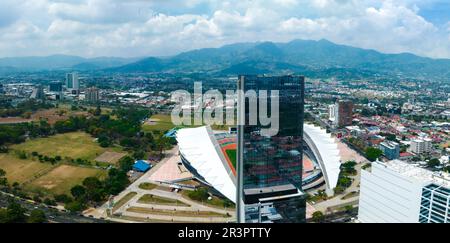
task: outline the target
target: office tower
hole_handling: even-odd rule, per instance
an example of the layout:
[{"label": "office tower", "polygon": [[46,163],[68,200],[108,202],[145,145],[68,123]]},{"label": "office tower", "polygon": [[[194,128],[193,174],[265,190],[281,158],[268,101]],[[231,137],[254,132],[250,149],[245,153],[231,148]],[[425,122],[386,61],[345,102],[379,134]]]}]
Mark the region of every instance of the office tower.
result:
[{"label": "office tower", "polygon": [[45,94],[42,86],[40,85],[34,88],[30,97],[32,99],[45,99]]},{"label": "office tower", "polygon": [[80,87],[79,82],[78,76],[77,73],[68,73],[66,76],[66,88],[70,90],[74,90],[78,91]]},{"label": "office tower", "polygon": [[400,147],[398,143],[391,141],[385,141],[379,144],[381,145],[379,146],[380,150],[382,150],[384,156],[390,160],[398,159],[400,155]]},{"label": "office tower", "polygon": [[359,211],[358,220],[364,223],[450,223],[450,175],[446,173],[433,172],[399,160],[394,160],[386,163],[380,162],[376,162],[372,163],[371,172],[362,169],[359,205]]},{"label": "office tower", "polygon": [[63,86],[62,82],[58,82],[59,81],[55,82],[51,82],[49,85],[49,91],[52,92],[59,93],[63,91]]},{"label": "office tower", "polygon": [[[279,109],[278,118],[273,110],[271,116],[276,117],[279,122],[279,132],[273,136],[265,136],[262,131],[269,127],[263,125],[259,119],[255,126],[250,123],[250,109],[251,99],[239,96],[238,101],[238,172],[237,195],[238,222],[305,222],[305,194],[301,191],[302,181],[302,157],[303,153],[302,146],[304,107],[304,76],[282,76],[278,77],[258,76],[239,76],[238,85],[238,90],[247,93],[253,91],[258,92],[264,90],[268,90],[268,95],[279,99]],[[272,100],[268,98],[267,103],[268,110],[270,110]],[[279,96],[275,96],[274,90],[278,90]],[[261,103],[259,103],[258,118],[260,114]]]},{"label": "office tower", "polygon": [[99,100],[99,90],[97,88],[93,87],[86,89],[86,101],[87,101],[91,103],[97,103]]},{"label": "office tower", "polygon": [[338,102],[337,101],[338,109],[338,117],[336,118],[338,126],[341,127],[348,126],[352,125],[353,115],[353,102],[348,100],[342,100]]},{"label": "office tower", "polygon": [[0,94],[4,94],[5,90],[4,92],[4,88],[3,84],[0,84]]},{"label": "office tower", "polygon": [[410,148],[409,150],[413,153],[416,154],[428,153],[431,152],[432,146],[432,140],[428,138],[425,138],[421,139],[415,139],[411,141]]}]

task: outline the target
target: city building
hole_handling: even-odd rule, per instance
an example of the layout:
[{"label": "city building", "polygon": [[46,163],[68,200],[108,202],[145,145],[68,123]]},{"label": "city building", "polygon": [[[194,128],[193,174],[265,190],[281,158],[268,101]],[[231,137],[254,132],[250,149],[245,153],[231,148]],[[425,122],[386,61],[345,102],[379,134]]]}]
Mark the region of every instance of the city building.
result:
[{"label": "city building", "polygon": [[51,82],[49,85],[49,91],[52,92],[59,93],[63,91],[63,86],[62,82],[56,81],[55,82]]},{"label": "city building", "polygon": [[[304,76],[282,76],[276,77],[249,75],[247,76],[239,76],[238,83],[238,91],[242,93],[238,98],[238,128],[237,199],[237,212],[238,222],[264,222],[268,220],[280,222],[305,222],[305,195],[302,191],[302,163],[303,151],[302,144],[304,108]],[[249,108],[251,102],[256,102],[257,97],[250,95],[246,98],[243,94],[248,94],[254,91],[256,95],[262,90],[268,91],[268,97],[279,99],[279,112],[278,117],[279,125],[278,134],[271,136],[265,136],[264,131],[270,128],[261,124],[262,121],[250,122],[251,112]],[[271,217],[261,214],[262,211],[272,212]],[[267,99],[267,105],[271,108],[271,99]],[[278,96],[274,95],[273,90],[278,90]],[[258,108],[258,117],[260,116]]]},{"label": "city building", "polygon": [[427,153],[431,152],[432,146],[432,140],[428,138],[425,138],[421,139],[415,139],[411,141],[410,147],[409,149],[411,153],[418,154]]},{"label": "city building", "polygon": [[5,92],[3,84],[0,84],[0,94],[4,94]]},{"label": "city building", "polygon": [[45,94],[42,86],[40,85],[34,88],[30,97],[32,99],[36,99],[40,100],[45,99]]},{"label": "city building", "polygon": [[450,223],[450,174],[441,172],[433,172],[399,160],[395,160],[384,163],[379,161],[372,163],[371,172],[362,169],[361,176],[361,180],[358,221],[365,223]]},{"label": "city building", "polygon": [[79,80],[78,78],[78,74],[76,73],[69,73],[67,74],[66,75],[66,88],[69,90],[74,90],[78,91],[80,88]]},{"label": "city building", "polygon": [[375,135],[380,133],[381,131],[381,129],[379,127],[375,126],[370,126],[366,128],[368,134],[371,135]]},{"label": "city building", "polygon": [[383,155],[388,159],[391,160],[398,159],[400,156],[400,145],[397,143],[393,141],[384,141],[379,144],[379,148],[383,151]]},{"label": "city building", "polygon": [[337,122],[338,116],[338,106],[337,104],[333,104],[328,106],[329,120],[332,124],[335,124]]},{"label": "city building", "polygon": [[137,160],[133,166],[133,170],[138,171],[136,172],[141,172],[143,173],[151,169],[151,164],[146,161],[142,160],[139,160],[138,162]]},{"label": "city building", "polygon": [[349,100],[342,100],[337,102],[337,110],[338,110],[336,119],[338,127],[343,127],[352,125],[353,117],[353,102]]},{"label": "city building", "polygon": [[86,88],[86,94],[85,98],[86,96],[85,100],[91,103],[97,103],[99,101],[100,97],[99,93],[99,89],[95,88],[96,87]]}]

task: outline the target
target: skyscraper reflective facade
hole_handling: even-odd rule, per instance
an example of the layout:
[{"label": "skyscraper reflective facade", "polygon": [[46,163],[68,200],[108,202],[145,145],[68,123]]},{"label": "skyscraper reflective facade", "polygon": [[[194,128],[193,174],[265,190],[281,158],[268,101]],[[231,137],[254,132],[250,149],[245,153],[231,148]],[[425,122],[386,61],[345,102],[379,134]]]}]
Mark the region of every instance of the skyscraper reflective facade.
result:
[{"label": "skyscraper reflective facade", "polygon": [[[302,158],[303,154],[302,145],[304,109],[304,76],[281,76],[277,77],[259,76],[239,76],[238,90],[242,92],[267,90],[270,98],[271,91],[278,90],[279,108],[278,118],[279,126],[278,133],[274,136],[263,136],[261,130],[268,127],[261,124],[259,118],[256,125],[251,125],[249,120],[250,112],[250,98],[238,99],[238,113],[242,124],[238,124],[238,184],[237,188],[238,216],[240,222],[305,222],[305,198],[301,190],[302,180]],[[277,115],[270,111],[271,99],[267,99],[268,117]],[[258,118],[260,113],[261,104],[258,106]]]},{"label": "skyscraper reflective facade", "polygon": [[66,88],[72,90],[79,90],[80,86],[79,83],[78,74],[76,73],[69,73],[67,74],[66,75]]}]

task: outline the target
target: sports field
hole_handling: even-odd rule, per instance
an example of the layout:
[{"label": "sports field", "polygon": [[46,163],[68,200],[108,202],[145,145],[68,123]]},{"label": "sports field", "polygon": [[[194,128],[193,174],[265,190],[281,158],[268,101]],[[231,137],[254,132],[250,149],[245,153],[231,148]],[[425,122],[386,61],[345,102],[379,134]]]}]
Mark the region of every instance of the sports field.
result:
[{"label": "sports field", "polygon": [[51,194],[55,195],[65,193],[70,195],[70,189],[74,186],[81,183],[86,177],[105,177],[107,172],[103,170],[91,168],[86,168],[69,165],[52,165],[49,163],[42,163],[38,161],[34,161],[30,159],[22,160],[11,154],[0,154],[0,168],[6,171],[6,176],[10,184],[17,182],[24,187],[25,191],[36,192],[42,192],[45,194]]},{"label": "sports field", "polygon": [[77,184],[81,184],[84,179],[88,177],[93,177],[104,178],[106,175],[106,171],[92,168],[84,168],[75,166],[67,165],[59,165],[59,166],[50,171],[49,172],[26,185],[26,188],[32,191],[36,190],[36,189],[45,191],[51,194],[56,195],[64,193],[70,193],[70,189]]},{"label": "sports field", "polygon": [[226,156],[229,160],[231,163],[233,167],[234,170],[236,167],[237,156],[237,152],[236,148],[232,149],[226,149],[225,151],[227,156]]},{"label": "sports field", "polygon": [[106,151],[96,158],[95,161],[111,164],[116,164],[122,157],[126,156],[126,153],[121,153]]},{"label": "sports field", "polygon": [[[70,189],[74,186],[81,183],[86,177],[105,177],[107,171],[99,169],[86,167],[80,167],[73,165],[64,164],[66,157],[74,159],[85,159],[91,161],[98,157],[105,159],[112,163],[118,162],[116,161],[126,153],[117,153],[122,151],[118,148],[103,148],[99,146],[89,134],[82,132],[74,132],[72,133],[60,134],[46,138],[33,139],[21,144],[11,146],[11,151],[7,154],[0,154],[0,168],[5,170],[7,174],[7,178],[10,184],[17,182],[22,185],[26,192],[38,192],[55,195],[63,193],[70,194]],[[38,158],[31,156],[32,152],[37,152],[41,155],[52,157],[61,156],[62,161],[54,165],[48,162],[39,162]],[[20,159],[16,152],[23,151],[27,153],[27,159]]]},{"label": "sports field", "polygon": [[21,144],[11,146],[12,150],[24,151],[30,154],[33,152],[37,152],[42,155],[54,157],[59,156],[63,158],[67,157],[75,159],[80,158],[80,159],[93,160],[109,149],[100,147],[89,134],[82,132],[73,132],[71,133],[59,134],[52,137],[29,140]]},{"label": "sports field", "polygon": [[34,179],[40,175],[46,173],[54,167],[49,163],[41,163],[37,161],[25,160],[21,160],[11,154],[0,154],[0,168],[6,171],[8,181],[12,184],[15,182],[22,183]]}]

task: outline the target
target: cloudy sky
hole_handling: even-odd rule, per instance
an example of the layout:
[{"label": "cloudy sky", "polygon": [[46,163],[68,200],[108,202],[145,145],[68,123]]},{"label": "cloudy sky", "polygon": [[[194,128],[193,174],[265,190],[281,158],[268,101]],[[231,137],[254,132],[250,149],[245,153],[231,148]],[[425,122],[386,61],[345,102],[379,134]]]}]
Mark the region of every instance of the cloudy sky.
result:
[{"label": "cloudy sky", "polygon": [[225,44],[240,42],[270,41],[285,42],[295,39],[320,39],[325,38],[337,43],[372,49],[390,53],[409,52],[424,56],[439,58],[450,58],[450,1],[445,0],[243,0],[41,0],[0,0],[0,57],[66,54],[89,57],[102,56],[118,56],[131,57],[172,55],[183,51],[207,47],[218,47]]}]

